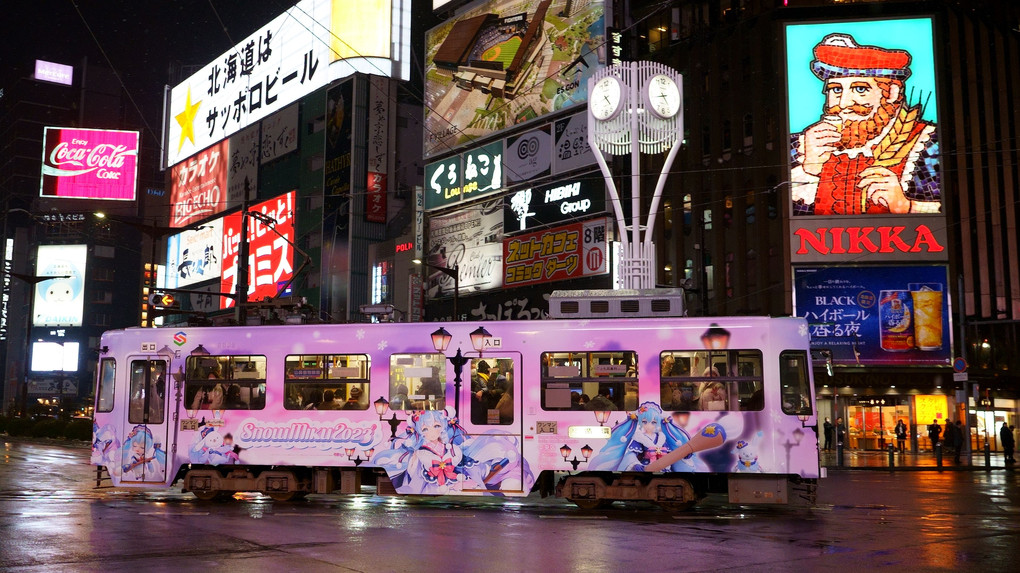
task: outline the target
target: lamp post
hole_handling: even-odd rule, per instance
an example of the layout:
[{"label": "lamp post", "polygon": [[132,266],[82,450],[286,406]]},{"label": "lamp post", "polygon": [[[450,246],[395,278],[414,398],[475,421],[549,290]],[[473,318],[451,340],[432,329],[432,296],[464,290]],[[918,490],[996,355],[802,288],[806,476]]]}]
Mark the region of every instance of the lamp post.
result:
[{"label": "lamp post", "polygon": [[458,305],[459,295],[459,267],[455,267],[451,268],[433,265],[420,259],[415,259],[411,262],[435,270],[454,279],[453,305],[454,321],[459,321]]},{"label": "lamp post", "polygon": [[459,347],[455,355],[451,357],[444,355],[453,336],[441,326],[439,329],[431,334],[433,345],[436,351],[442,353],[451,364],[454,370],[454,384],[455,390],[454,403],[455,415],[460,417],[460,410],[459,406],[463,367],[467,364],[468,358],[463,356]]}]

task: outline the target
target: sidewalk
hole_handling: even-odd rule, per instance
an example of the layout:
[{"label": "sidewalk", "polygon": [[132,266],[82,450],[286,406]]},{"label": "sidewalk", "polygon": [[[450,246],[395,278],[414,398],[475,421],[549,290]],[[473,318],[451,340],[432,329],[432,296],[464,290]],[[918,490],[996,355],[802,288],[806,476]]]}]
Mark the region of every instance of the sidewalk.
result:
[{"label": "sidewalk", "polygon": [[894,466],[890,467],[888,451],[854,451],[844,450],[842,466],[838,464],[837,455],[835,448],[831,451],[821,451],[820,456],[821,465],[831,470],[869,470],[942,471],[1011,471],[1017,469],[1018,464],[1005,464],[1003,452],[991,452],[987,466],[983,451],[962,453],[960,457],[961,464],[954,464],[952,453],[943,452],[942,467],[938,467],[935,454],[930,451],[925,451],[918,453],[893,453]]}]

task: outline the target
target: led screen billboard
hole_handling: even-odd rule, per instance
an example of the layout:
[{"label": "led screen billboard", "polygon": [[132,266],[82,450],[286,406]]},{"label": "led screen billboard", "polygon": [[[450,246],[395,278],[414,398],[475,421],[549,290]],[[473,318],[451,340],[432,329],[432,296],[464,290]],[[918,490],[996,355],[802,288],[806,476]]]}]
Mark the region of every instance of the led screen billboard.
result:
[{"label": "led screen billboard", "polygon": [[[291,244],[294,240],[294,204],[296,192],[292,191],[253,206],[249,211],[261,213],[276,221],[272,227],[253,217],[247,217],[248,265],[248,280],[247,299],[252,301],[275,297],[279,291],[293,276],[294,251]],[[222,225],[222,254],[220,292],[237,293],[238,261],[242,229],[242,214],[238,212],[224,217]],[[220,308],[232,308],[235,300],[221,296]]]},{"label": "led screen billboard", "polygon": [[578,2],[484,0],[469,7],[426,33],[426,106],[424,147],[426,156],[442,153],[516,125],[586,101],[586,80],[600,65],[599,51],[605,41],[604,6],[602,1]]},{"label": "led screen billboard", "polygon": [[81,326],[82,322],[87,251],[87,245],[44,245],[38,247],[36,262],[36,275],[42,277],[51,276],[56,278],[39,282],[36,286],[33,307],[33,326]]},{"label": "led screen billboard", "polygon": [[[834,261],[821,249],[799,249],[805,238],[817,237],[818,241],[829,241],[838,254],[842,237],[825,233],[833,226],[864,233],[879,227],[907,235],[906,241],[944,227],[938,125],[938,103],[932,18],[900,19],[789,24],[785,27],[790,174],[788,182],[794,262]],[[878,250],[866,249],[852,258],[856,262],[883,262],[919,256],[896,254],[891,258]],[[948,260],[944,249],[929,250],[924,244],[917,252],[926,260]],[[857,217],[860,221],[834,222],[832,218]],[[826,222],[810,223],[814,217]]]},{"label": "led screen billboard", "polygon": [[46,198],[102,199],[131,201],[135,199],[139,133],[134,131],[99,130],[51,127],[45,127],[44,132],[40,196]]},{"label": "led screen billboard", "polygon": [[356,72],[407,80],[410,76],[410,0],[372,0],[368,2],[352,2],[345,0],[303,0],[171,89],[169,113],[165,129],[166,165],[171,166],[334,81],[350,76]]},{"label": "led screen billboard", "polygon": [[812,348],[831,350],[835,366],[949,366],[952,352],[952,332],[946,267],[938,265],[926,266],[851,266],[794,269],[795,314],[808,320]]},{"label": "led screen billboard", "polygon": [[79,342],[64,342],[32,341],[30,369],[34,372],[63,372],[68,373],[77,372],[79,365]]}]

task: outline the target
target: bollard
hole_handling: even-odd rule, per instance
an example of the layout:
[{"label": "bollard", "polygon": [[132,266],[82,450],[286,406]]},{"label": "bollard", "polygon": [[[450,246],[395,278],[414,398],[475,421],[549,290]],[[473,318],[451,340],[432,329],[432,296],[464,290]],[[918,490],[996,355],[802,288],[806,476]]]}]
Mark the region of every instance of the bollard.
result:
[{"label": "bollard", "polygon": [[984,450],[985,464],[986,468],[990,468],[991,464],[990,459],[990,446],[987,440],[984,443]]},{"label": "bollard", "polygon": [[888,444],[888,457],[889,467],[892,468],[895,466],[895,461],[894,463],[896,448],[893,444]]},{"label": "bollard", "polygon": [[837,466],[842,467],[844,464],[844,458],[843,441],[837,441]]},{"label": "bollard", "polygon": [[937,467],[941,468],[943,464],[942,463],[942,442],[940,441],[936,443],[934,450],[935,450],[935,455],[936,459]]}]

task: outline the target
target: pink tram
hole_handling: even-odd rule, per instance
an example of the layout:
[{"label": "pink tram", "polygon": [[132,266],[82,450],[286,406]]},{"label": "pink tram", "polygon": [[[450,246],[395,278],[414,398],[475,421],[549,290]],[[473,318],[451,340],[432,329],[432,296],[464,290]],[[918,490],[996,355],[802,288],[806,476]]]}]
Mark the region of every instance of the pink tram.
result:
[{"label": "pink tram", "polygon": [[811,499],[820,473],[808,330],[802,319],[757,317],[680,318],[658,317],[485,322],[340,324],[216,327],[132,328],[104,333],[99,358],[92,460],[119,487],[166,488],[177,483],[203,500],[249,490],[287,501],[312,493],[355,493],[374,483],[378,495],[526,496],[533,490],[559,495],[587,509],[619,500],[647,500],[673,510],[689,507],[707,492],[728,490],[732,502],[785,503],[797,492]]}]

